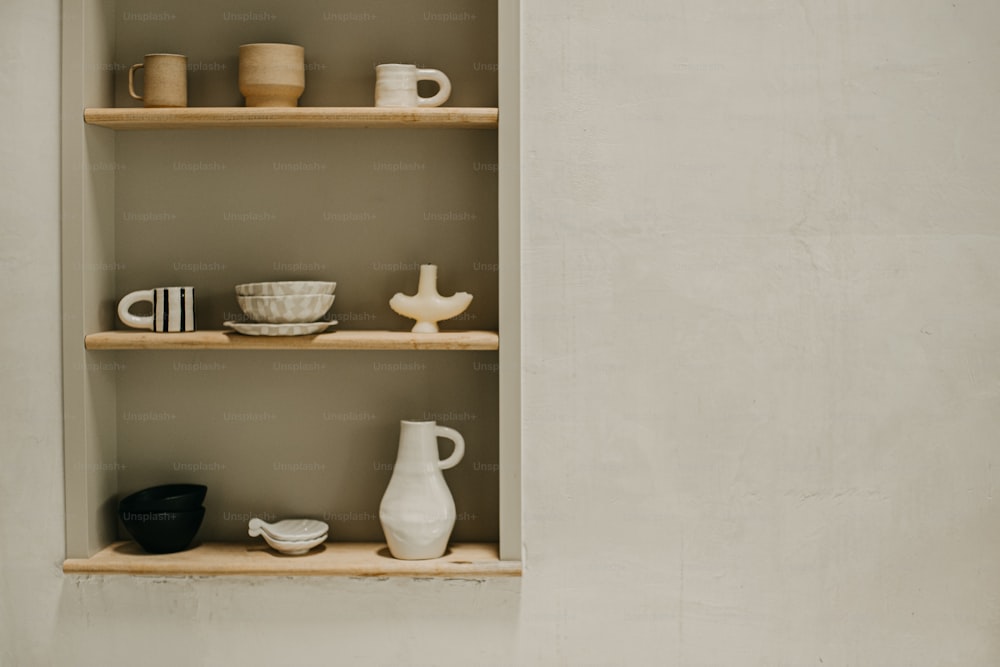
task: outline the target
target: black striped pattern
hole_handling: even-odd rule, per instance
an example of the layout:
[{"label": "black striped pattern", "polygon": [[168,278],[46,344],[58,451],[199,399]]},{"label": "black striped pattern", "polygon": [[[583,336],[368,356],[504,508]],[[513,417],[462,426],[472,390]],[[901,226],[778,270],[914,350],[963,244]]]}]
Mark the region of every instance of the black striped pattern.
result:
[{"label": "black striped pattern", "polygon": [[193,309],[194,303],[193,287],[168,287],[164,288],[154,288],[153,295],[154,331],[161,332],[178,332],[195,330]]}]

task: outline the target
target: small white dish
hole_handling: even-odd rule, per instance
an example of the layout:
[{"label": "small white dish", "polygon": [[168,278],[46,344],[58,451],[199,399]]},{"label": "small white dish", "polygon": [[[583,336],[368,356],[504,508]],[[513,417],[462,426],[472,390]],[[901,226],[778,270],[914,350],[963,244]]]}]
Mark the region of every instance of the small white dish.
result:
[{"label": "small white dish", "polygon": [[251,537],[262,535],[269,536],[276,540],[287,542],[311,540],[328,534],[329,526],[326,522],[312,519],[287,519],[272,523],[266,522],[259,518],[255,517],[249,520],[248,527],[248,532]]},{"label": "small white dish", "polygon": [[338,324],[337,320],[306,323],[280,324],[229,321],[222,323],[227,327],[231,328],[241,334],[256,336],[292,336],[309,335],[319,333],[330,327]]},{"label": "small white dish", "polygon": [[328,537],[327,533],[310,540],[288,541],[278,540],[265,533],[260,533],[270,547],[283,554],[288,555],[301,555],[305,554],[312,549],[324,543]]}]

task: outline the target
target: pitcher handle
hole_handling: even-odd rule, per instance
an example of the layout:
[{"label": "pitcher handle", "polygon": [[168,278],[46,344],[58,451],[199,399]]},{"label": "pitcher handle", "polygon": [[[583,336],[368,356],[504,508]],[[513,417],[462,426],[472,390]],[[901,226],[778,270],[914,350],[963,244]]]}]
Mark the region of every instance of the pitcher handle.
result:
[{"label": "pitcher handle", "polygon": [[438,466],[442,470],[450,469],[459,463],[464,456],[465,448],[464,438],[460,433],[451,428],[443,426],[436,426],[435,431],[436,437],[443,437],[452,440],[454,444],[454,451],[450,456],[438,462]]}]

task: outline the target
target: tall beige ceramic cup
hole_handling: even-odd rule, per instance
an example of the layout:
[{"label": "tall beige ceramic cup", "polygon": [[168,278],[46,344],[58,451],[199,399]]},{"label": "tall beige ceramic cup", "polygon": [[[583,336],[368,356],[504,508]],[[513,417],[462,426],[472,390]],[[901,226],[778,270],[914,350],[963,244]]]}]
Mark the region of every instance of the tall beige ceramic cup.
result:
[{"label": "tall beige ceramic cup", "polygon": [[[142,101],[145,108],[170,107],[187,107],[187,58],[182,54],[146,54],[143,63],[134,64],[130,67],[128,75],[129,95],[135,99]],[[144,78],[142,96],[135,91],[135,74],[139,69],[143,69]]]},{"label": "tall beige ceramic cup", "polygon": [[246,99],[246,107],[295,107],[305,88],[304,48],[298,45],[269,43],[240,45],[239,60],[239,89]]}]

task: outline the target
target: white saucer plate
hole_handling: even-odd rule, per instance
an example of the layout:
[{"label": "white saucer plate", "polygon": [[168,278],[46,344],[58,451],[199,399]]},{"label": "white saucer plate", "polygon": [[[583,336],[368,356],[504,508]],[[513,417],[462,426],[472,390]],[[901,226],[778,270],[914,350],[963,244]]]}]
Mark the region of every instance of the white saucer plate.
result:
[{"label": "white saucer plate", "polygon": [[283,323],[279,324],[229,321],[222,323],[227,327],[231,328],[241,334],[256,336],[290,336],[309,335],[319,333],[332,326],[338,324],[337,320],[306,323]]}]

